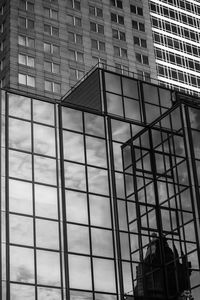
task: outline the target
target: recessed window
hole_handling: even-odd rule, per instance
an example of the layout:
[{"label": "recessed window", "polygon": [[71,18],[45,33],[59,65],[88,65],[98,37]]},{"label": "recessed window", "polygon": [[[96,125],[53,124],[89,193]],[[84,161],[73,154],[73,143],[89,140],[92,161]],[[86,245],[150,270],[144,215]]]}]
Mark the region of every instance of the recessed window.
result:
[{"label": "recessed window", "polygon": [[69,41],[74,43],[81,44],[83,43],[82,36],[82,35],[71,32],[68,32],[68,39]]},{"label": "recessed window", "polygon": [[101,51],[105,51],[105,43],[101,41],[93,39],[91,39],[91,43],[92,49],[100,50]]},{"label": "recessed window", "polygon": [[148,56],[138,53],[136,53],[136,60],[140,63],[147,65],[149,65],[149,63]]},{"label": "recessed window", "polygon": [[33,20],[22,17],[19,17],[19,26],[22,28],[31,30],[34,29],[34,22]]},{"label": "recessed window", "polygon": [[76,0],[69,0],[70,4],[71,7],[77,10],[80,10],[81,8],[81,6],[80,1]]},{"label": "recessed window", "polygon": [[19,4],[19,8],[22,10],[30,12],[34,12],[34,3],[33,3],[29,1],[24,0],[20,0]]},{"label": "recessed window", "polygon": [[134,44],[144,48],[147,48],[147,41],[144,39],[140,38],[136,36],[132,37],[134,38]]},{"label": "recessed window", "polygon": [[135,5],[130,5],[130,9],[131,13],[141,15],[139,16],[143,16],[143,8]]},{"label": "recessed window", "polygon": [[79,51],[73,50],[70,49],[69,52],[69,58],[74,61],[76,61],[80,63],[84,63],[84,55],[83,53]]},{"label": "recessed window", "polygon": [[134,20],[132,20],[132,28],[140,31],[145,32],[145,24],[141,22],[138,22]]},{"label": "recessed window", "polygon": [[59,64],[52,62],[48,61],[44,61],[44,69],[45,71],[54,73],[59,74],[60,72],[60,64]]},{"label": "recessed window", "polygon": [[18,60],[19,64],[22,64],[30,67],[34,67],[35,65],[35,58],[27,55],[21,54],[18,55]]},{"label": "recessed window", "polygon": [[49,43],[44,42],[44,52],[47,53],[58,55],[59,53],[59,46]]},{"label": "recessed window", "polygon": [[35,47],[35,40],[32,38],[26,36],[20,35],[18,37],[18,44],[22,46],[33,48]]},{"label": "recessed window", "polygon": [[120,15],[113,13],[111,13],[111,21],[117,23],[122,24],[120,25],[124,25],[124,17]]},{"label": "recessed window", "polygon": [[93,6],[89,6],[89,14],[92,16],[94,16],[102,18],[103,16],[103,10],[101,8]]},{"label": "recessed window", "polygon": [[123,40],[121,41],[126,41],[126,36],[125,32],[120,31],[116,29],[112,29],[112,37],[116,39]]},{"label": "recessed window", "polygon": [[35,86],[35,77],[30,75],[27,75],[19,73],[18,76],[18,80],[19,84],[21,84],[29,86],[34,88]]},{"label": "recessed window", "polygon": [[116,63],[115,64],[115,71],[119,74],[127,75],[128,77],[129,73],[129,67],[127,66]]},{"label": "recessed window", "polygon": [[76,80],[77,80],[81,79],[84,75],[84,71],[73,68],[70,68],[70,78]]},{"label": "recessed window", "polygon": [[119,47],[115,46],[113,47],[114,49],[114,55],[124,58],[127,58],[127,49],[126,49]]},{"label": "recessed window", "polygon": [[56,20],[58,20],[58,11],[53,9],[48,8],[44,8],[44,13],[45,17],[50,18]]},{"label": "recessed window", "polygon": [[110,0],[111,7],[112,6],[113,6],[117,7],[121,9],[123,8],[123,4],[121,0]]},{"label": "recessed window", "polygon": [[80,17],[69,15],[67,15],[67,23],[73,26],[81,27],[82,24],[81,19]]},{"label": "recessed window", "polygon": [[100,24],[98,24],[94,22],[90,22],[90,29],[92,32],[96,32],[102,34],[104,34],[104,26]]},{"label": "recessed window", "polygon": [[44,33],[52,36],[59,36],[59,29],[56,27],[46,24],[44,24]]},{"label": "recessed window", "polygon": [[61,89],[60,83],[53,82],[48,80],[45,80],[45,91],[53,92],[54,93],[59,93],[60,95]]},{"label": "recessed window", "polygon": [[101,57],[92,56],[93,65],[95,65],[99,63],[103,65],[104,67],[105,69],[107,64],[107,63],[106,59],[105,59]]}]

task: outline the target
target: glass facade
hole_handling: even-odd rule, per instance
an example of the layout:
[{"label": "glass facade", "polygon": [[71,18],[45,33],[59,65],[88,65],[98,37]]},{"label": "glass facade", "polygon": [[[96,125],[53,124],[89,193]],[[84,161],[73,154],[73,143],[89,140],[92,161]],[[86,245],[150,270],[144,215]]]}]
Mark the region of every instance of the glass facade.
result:
[{"label": "glass facade", "polygon": [[[29,299],[38,300],[80,300],[169,299],[189,290],[196,300],[200,290],[198,233],[199,229],[199,180],[198,169],[200,164],[198,135],[200,134],[198,123],[199,109],[195,102],[178,101],[172,105],[174,93],[170,90],[107,71],[98,69],[94,78],[92,74],[65,99],[60,102],[44,101],[2,91],[1,120],[1,276],[2,299],[9,300]],[[179,270],[184,270],[183,284],[180,285]],[[92,98],[93,88],[98,89],[95,99],[96,109]],[[170,284],[169,275],[175,278],[173,288]],[[165,255],[165,247],[172,256]],[[93,85],[88,85],[92,77]],[[153,261],[156,252],[157,262]]]}]

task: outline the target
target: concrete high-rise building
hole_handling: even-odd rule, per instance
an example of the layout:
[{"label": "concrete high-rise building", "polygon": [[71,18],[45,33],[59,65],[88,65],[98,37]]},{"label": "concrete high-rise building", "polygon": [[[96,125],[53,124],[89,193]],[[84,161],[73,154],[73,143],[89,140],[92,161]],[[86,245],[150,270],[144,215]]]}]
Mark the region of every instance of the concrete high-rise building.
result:
[{"label": "concrete high-rise building", "polygon": [[117,0],[27,0],[0,0],[1,19],[0,23],[1,63],[1,86],[5,88],[19,89],[22,91],[59,99],[63,95],[92,67],[99,62],[113,66],[119,72],[126,74],[134,73],[134,76],[148,80],[158,78],[158,82],[192,93],[199,93],[200,82],[198,73],[200,69],[199,50],[199,18],[200,4],[196,1],[171,0],[167,1],[155,0],[131,0],[127,1]]}]

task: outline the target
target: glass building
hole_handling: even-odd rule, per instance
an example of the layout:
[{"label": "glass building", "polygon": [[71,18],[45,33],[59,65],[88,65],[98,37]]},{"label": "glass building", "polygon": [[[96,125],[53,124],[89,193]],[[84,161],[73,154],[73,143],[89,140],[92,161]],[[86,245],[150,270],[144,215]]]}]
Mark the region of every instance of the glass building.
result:
[{"label": "glass building", "polygon": [[200,139],[200,109],[198,99],[171,90],[103,69],[97,68],[58,102],[36,98],[29,98],[23,95],[5,91],[1,91],[1,263],[1,300],[125,300],[150,300],[191,299],[198,300],[200,289],[199,215],[200,211],[199,195]]}]

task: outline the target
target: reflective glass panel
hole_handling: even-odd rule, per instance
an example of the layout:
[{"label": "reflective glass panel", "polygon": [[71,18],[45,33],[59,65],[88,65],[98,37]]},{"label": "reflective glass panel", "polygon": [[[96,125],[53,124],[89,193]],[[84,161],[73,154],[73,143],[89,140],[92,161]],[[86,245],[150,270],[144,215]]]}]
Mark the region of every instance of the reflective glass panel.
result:
[{"label": "reflective glass panel", "polygon": [[128,98],[124,98],[125,113],[125,117],[128,118],[133,119],[131,120],[136,120],[141,121],[140,107],[139,102],[140,101],[136,101]]},{"label": "reflective glass panel", "polygon": [[34,129],[33,127],[34,133],[34,152],[45,155],[51,156],[55,156],[55,129],[50,127],[34,124]]},{"label": "reflective glass panel", "polygon": [[37,291],[38,295],[38,300],[61,300],[61,290],[59,289],[48,288],[42,287],[38,287]]},{"label": "reflective glass panel", "polygon": [[86,190],[86,185],[85,170],[85,166],[77,164],[66,162],[65,165],[65,187],[68,188],[72,188],[80,190]]},{"label": "reflective glass panel", "polygon": [[34,253],[32,249],[25,248],[21,247],[10,246],[10,279],[13,281],[29,283],[33,283],[34,281]]},{"label": "reflective glass panel", "polygon": [[38,284],[43,284],[53,286],[60,286],[60,257],[59,253],[56,252],[44,251],[37,250],[37,276]]},{"label": "reflective glass panel", "polygon": [[37,216],[38,216],[57,219],[58,217],[57,197],[57,189],[52,187],[41,185],[36,184],[34,185],[35,191],[35,212]]},{"label": "reflective glass panel", "polygon": [[[91,276],[91,268],[90,259],[91,258],[82,256],[74,255],[70,255],[68,256],[69,260],[69,275],[70,287],[73,288],[81,289],[86,290],[90,290],[92,289]],[[83,271],[84,269],[84,273]]]},{"label": "reflective glass panel", "polygon": [[90,204],[90,220],[92,225],[103,227],[107,227],[110,228],[111,226],[111,217],[110,204],[110,200],[109,198],[91,195],[89,196]]},{"label": "reflective glass panel", "polygon": [[109,257],[113,257],[113,240],[112,231],[108,230],[97,229],[95,228],[91,228],[92,240],[92,249],[93,255],[100,256]]},{"label": "reflective glass panel", "polygon": [[26,119],[30,119],[31,117],[31,103],[30,98],[27,98],[25,97],[12,94],[8,94],[9,100],[9,115],[10,115]]},{"label": "reflective glass panel", "polygon": [[35,288],[34,286],[26,285],[15,284],[11,284],[10,287],[10,292],[11,300],[25,300],[29,299],[30,300],[35,300]]},{"label": "reflective glass panel", "polygon": [[59,247],[59,238],[58,223],[56,222],[38,219],[36,219],[36,243],[37,247],[47,248],[52,249],[58,249]]},{"label": "reflective glass panel", "polygon": [[31,123],[11,118],[9,118],[9,147],[18,149],[20,150],[31,151]]},{"label": "reflective glass panel", "polygon": [[122,97],[120,96],[109,93],[105,94],[107,95],[107,112],[111,114],[114,114],[119,116],[123,116],[123,112]]},{"label": "reflective glass panel", "polygon": [[123,94],[126,96],[136,99],[139,99],[138,92],[138,88],[137,81],[135,80],[124,77],[122,77]]},{"label": "reflective glass panel", "polygon": [[62,107],[62,123],[64,128],[73,130],[81,132],[83,131],[82,116],[82,112],[68,108],[64,107]]},{"label": "reflective glass panel", "polygon": [[86,140],[87,158],[87,163],[93,165],[99,166],[101,167],[105,167],[107,166],[106,147],[105,140],[100,139],[87,136],[86,135]]},{"label": "reflective glass panel", "polygon": [[54,104],[40,101],[38,101],[35,99],[34,98],[33,105],[33,120],[37,122],[53,125],[54,125]]},{"label": "reflective glass panel", "polygon": [[32,169],[31,171],[32,162],[31,155],[24,153],[10,150],[9,153],[9,175],[12,177],[24,179],[29,180],[33,179],[32,178]]},{"label": "reflective glass panel", "polygon": [[120,76],[113,74],[105,72],[104,75],[105,73],[105,78],[106,90],[109,91],[120,94],[121,92],[121,85]]},{"label": "reflective glass panel", "polygon": [[63,131],[63,145],[64,155],[64,159],[73,161],[78,162],[82,162],[83,164],[85,160],[84,155],[84,146],[83,135],[75,133],[68,131]]},{"label": "reflective glass panel", "polygon": [[96,291],[109,292],[116,292],[115,277],[114,263],[112,260],[100,259],[93,258],[94,276],[94,283],[95,289]]},{"label": "reflective glass panel", "polygon": [[70,300],[93,300],[93,296],[92,293],[76,291],[71,290],[73,291],[70,291]]},{"label": "reflective glass panel", "polygon": [[13,243],[25,245],[33,246],[33,219],[29,217],[25,217],[11,214],[9,215],[10,235],[10,242]]},{"label": "reflective glass panel", "polygon": [[66,191],[66,214],[67,220],[68,222],[85,223],[87,224],[88,222],[87,200],[87,198],[86,194],[77,192],[70,191]]},{"label": "reflective glass panel", "polygon": [[32,214],[32,184],[26,182],[14,180],[9,179],[9,207],[10,211],[18,212],[19,213]]},{"label": "reflective glass panel", "polygon": [[90,250],[89,249],[89,232],[88,227],[84,226],[73,225],[71,224],[67,224],[67,229],[68,247],[68,251],[71,252],[82,253],[89,254]]},{"label": "reflective glass panel", "polygon": [[104,137],[105,134],[104,129],[104,121],[103,117],[100,117],[100,116],[87,113],[84,113],[85,127],[85,131],[87,134],[96,135],[94,136]]},{"label": "reflective glass panel", "polygon": [[38,156],[34,156],[34,163],[35,177],[35,181],[49,184],[56,185],[57,181],[56,174],[57,176],[56,169],[56,160],[48,158],[46,158]]},{"label": "reflective glass panel", "polygon": [[89,188],[89,192],[97,193],[107,195],[109,194],[108,185],[108,174],[106,170],[89,167],[88,168],[88,178]]}]

